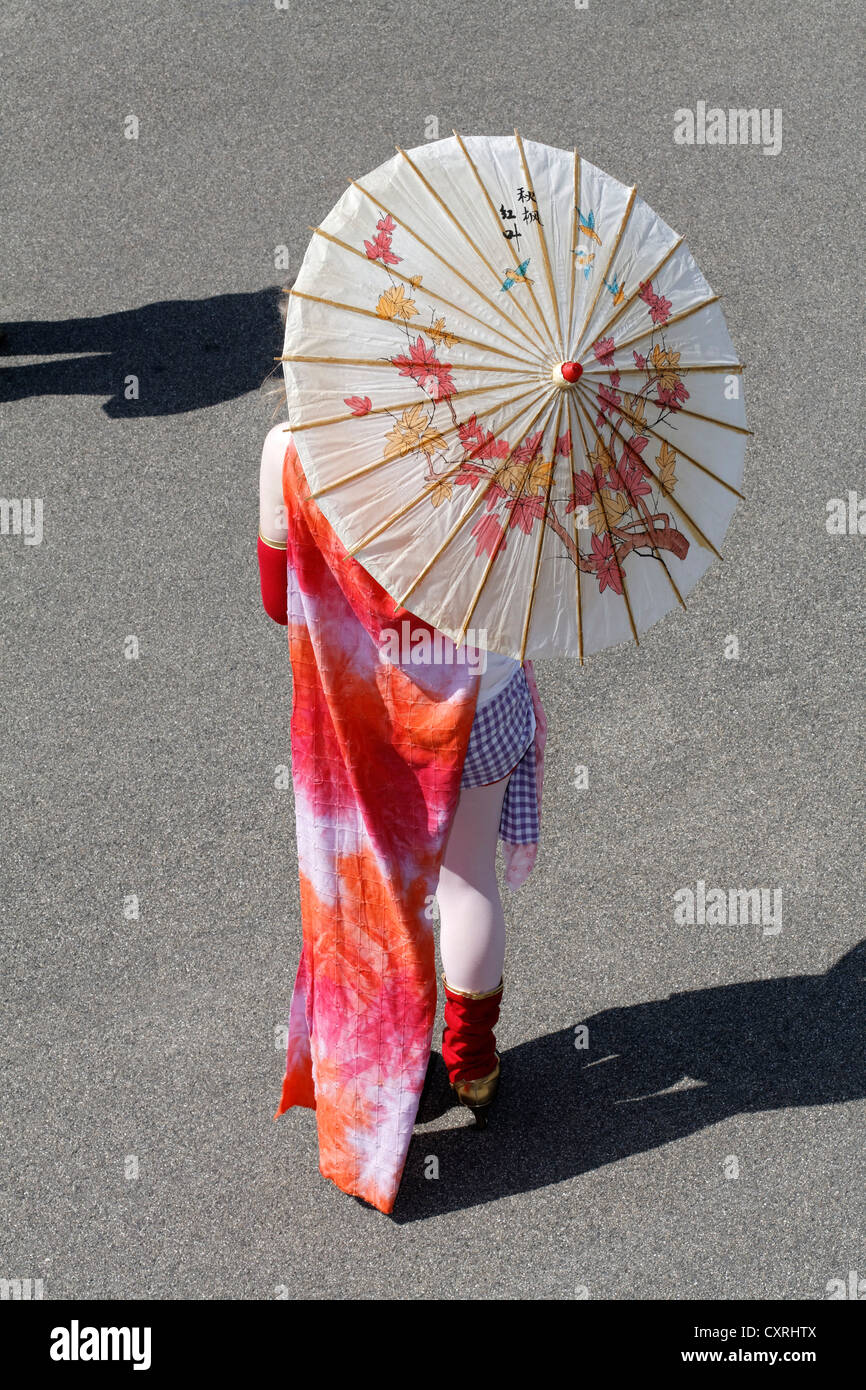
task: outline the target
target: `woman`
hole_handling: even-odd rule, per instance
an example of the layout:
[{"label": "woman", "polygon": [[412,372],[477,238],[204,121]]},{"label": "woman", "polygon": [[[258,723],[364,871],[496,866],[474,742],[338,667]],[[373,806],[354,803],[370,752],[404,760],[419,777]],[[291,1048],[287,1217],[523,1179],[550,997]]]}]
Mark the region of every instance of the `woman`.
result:
[{"label": "woman", "polygon": [[508,886],[518,888],[532,868],[537,850],[546,723],[530,663],[487,652],[485,669],[474,675],[447,638],[454,661],[384,665],[374,652],[383,632],[408,621],[416,638],[432,632],[419,618],[405,614],[345,550],[310,493],[287,426],[277,425],[266,437],[261,460],[258,553],[263,604],[271,619],[288,627],[293,676],[292,746],[304,943],[292,1004],[287,1068],[279,1114],[297,1103],[317,1109],[321,1171],[342,1187],[387,1212],[393,1207],[426,1069],[435,1001],[429,899],[438,899],[445,1007],[442,1051],[453,1092],[483,1126],[498,1089],[500,1069],[494,1031],[502,998],[505,928],[495,869],[497,838],[503,839]]}]

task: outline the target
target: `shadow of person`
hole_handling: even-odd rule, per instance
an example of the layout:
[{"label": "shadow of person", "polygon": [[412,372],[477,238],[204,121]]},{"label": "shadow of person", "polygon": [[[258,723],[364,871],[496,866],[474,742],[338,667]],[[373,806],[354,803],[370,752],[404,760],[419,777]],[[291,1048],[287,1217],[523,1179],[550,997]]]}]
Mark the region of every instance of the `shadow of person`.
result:
[{"label": "shadow of person", "polygon": [[[2,349],[6,358],[80,354],[60,360],[19,364],[0,362],[0,401],[9,402],[37,395],[94,395],[107,397],[101,409],[110,417],[120,419],[178,414],[217,404],[259,389],[265,376],[274,369],[282,340],[282,322],[279,309],[280,286],[272,286],[253,292],[217,295],[209,298],[161,301],[100,316],[53,321],[27,320],[4,324],[5,336]],[[136,378],[138,396],[130,395],[129,378]]]},{"label": "shadow of person", "polygon": [[[866,1095],[866,1030],[863,1025],[866,990],[866,942],[861,942],[823,974],[761,980],[673,995],[666,999],[601,1012],[586,1019],[589,1048],[576,1050],[574,1027],[524,1044],[504,1054],[502,1089],[485,1131],[476,1131],[466,1111],[454,1109],[455,1128],[415,1134],[392,1219],[409,1222],[543,1187],[674,1141],[739,1113],[851,1101]],[[443,1112],[448,1085],[443,1063],[434,1057],[418,1124]],[[427,1158],[437,1159],[438,1178],[424,1176],[435,1169]]]}]

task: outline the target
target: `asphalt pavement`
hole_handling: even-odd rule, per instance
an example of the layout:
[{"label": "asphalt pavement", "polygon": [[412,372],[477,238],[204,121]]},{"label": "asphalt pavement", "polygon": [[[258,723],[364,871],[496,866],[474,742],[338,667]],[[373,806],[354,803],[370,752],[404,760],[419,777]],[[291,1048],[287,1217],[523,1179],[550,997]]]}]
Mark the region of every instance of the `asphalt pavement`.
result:
[{"label": "asphalt pavement", "polygon": [[[864,1155],[864,541],[855,516],[866,489],[863,462],[863,15],[850,3],[646,1],[455,3],[275,5],[266,0],[55,6],[5,0],[0,17],[3,170],[0,215],[0,495],[42,500],[42,541],[1,534],[2,855],[4,1123],[0,1278],[41,1280],[49,1298],[827,1299],[828,1282],[866,1271]],[[298,1109],[275,1121],[300,930],[292,793],[273,784],[289,757],[290,671],[285,638],[260,607],[255,549],[259,455],[272,411],[260,388],[281,348],[277,290],[297,269],[314,226],[355,178],[436,131],[511,133],[580,152],[637,190],[685,239],[721,303],[742,360],[750,428],[744,493],[717,563],[687,601],[631,648],[535,666],[549,725],[541,851],[529,883],[504,899],[510,934],[500,1039],[505,1069],[501,1102],[483,1135],[446,1104],[442,1070],[435,1068],[392,1219],[344,1195],[318,1174],[314,1115]],[[779,924],[680,924],[674,894],[697,886],[781,890]],[[677,113],[703,104],[775,112],[779,147],[676,141]],[[856,519],[853,530],[827,531],[832,498]]]}]

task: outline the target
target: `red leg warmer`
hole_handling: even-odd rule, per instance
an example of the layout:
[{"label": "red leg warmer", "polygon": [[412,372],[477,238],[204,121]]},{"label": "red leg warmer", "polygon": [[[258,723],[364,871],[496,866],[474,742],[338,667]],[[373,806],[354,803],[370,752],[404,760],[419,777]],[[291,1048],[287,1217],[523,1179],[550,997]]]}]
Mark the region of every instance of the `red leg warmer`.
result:
[{"label": "red leg warmer", "polygon": [[443,1034],[442,1053],[451,1082],[474,1080],[490,1074],[496,1066],[494,1026],[498,1022],[502,992],[502,985],[495,991],[479,999],[453,991],[443,979],[445,994],[445,1028]]}]

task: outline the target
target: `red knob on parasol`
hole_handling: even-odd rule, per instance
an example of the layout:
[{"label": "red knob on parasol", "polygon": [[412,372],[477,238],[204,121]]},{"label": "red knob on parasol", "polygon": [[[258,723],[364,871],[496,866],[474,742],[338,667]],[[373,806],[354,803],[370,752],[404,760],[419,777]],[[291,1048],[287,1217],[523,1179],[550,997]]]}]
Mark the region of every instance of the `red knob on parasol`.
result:
[{"label": "red knob on parasol", "polygon": [[583,373],[583,369],[579,362],[569,361],[561,364],[561,372],[564,379],[571,384],[577,383]]}]

